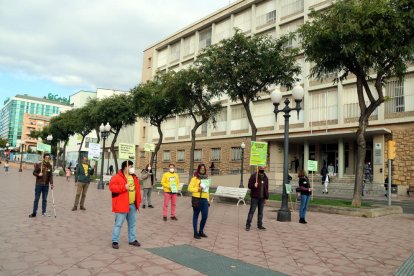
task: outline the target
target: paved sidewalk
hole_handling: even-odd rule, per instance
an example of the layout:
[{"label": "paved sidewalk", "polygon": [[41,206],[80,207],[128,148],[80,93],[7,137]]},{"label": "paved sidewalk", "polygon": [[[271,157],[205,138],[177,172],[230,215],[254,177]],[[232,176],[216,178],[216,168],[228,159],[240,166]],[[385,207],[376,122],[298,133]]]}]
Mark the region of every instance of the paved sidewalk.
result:
[{"label": "paved sidewalk", "polygon": [[0,174],[0,275],[170,275],[202,275],[197,271],[150,253],[147,249],[180,245],[189,245],[232,258],[290,275],[391,275],[412,254],[414,247],[414,215],[396,215],[369,219],[309,212],[307,217],[308,225],[298,224],[298,212],[292,213],[292,222],[277,222],[275,209],[265,208],[264,224],[268,230],[260,231],[253,227],[249,233],[244,230],[248,207],[214,202],[211,207],[205,231],[209,238],[195,241],[192,236],[192,211],[189,197],[178,198],[177,215],[178,221],[162,221],[162,195],[153,194],[154,209],[142,209],[138,215],[137,230],[141,248],[128,246],[126,222],[122,230],[119,251],[111,248],[111,234],[114,216],[111,212],[111,197],[106,185],[105,191],[97,190],[95,182],[90,186],[85,203],[86,211],[71,211],[75,195],[75,186],[72,178],[69,184],[64,177],[56,177],[54,191],[57,214],[57,219],[53,217],[50,191],[48,209],[52,217],[27,218],[31,212],[34,195],[34,178],[29,170],[19,173],[13,169],[9,175]]}]

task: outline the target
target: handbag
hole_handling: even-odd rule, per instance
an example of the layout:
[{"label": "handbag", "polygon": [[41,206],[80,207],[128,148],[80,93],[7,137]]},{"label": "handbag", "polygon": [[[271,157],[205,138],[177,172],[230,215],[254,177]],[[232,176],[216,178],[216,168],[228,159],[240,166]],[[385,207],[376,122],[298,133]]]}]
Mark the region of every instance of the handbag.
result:
[{"label": "handbag", "polygon": [[194,208],[199,208],[200,206],[201,201],[202,189],[200,192],[200,197],[192,197],[191,201],[193,209]]}]

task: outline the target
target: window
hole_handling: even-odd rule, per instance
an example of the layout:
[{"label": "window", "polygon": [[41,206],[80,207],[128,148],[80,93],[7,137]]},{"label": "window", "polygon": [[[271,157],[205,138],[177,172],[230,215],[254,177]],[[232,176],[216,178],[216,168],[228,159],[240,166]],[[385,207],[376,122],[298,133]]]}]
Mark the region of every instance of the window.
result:
[{"label": "window", "polygon": [[208,30],[201,31],[199,34],[199,48],[202,49],[211,45],[211,29],[206,29]]},{"label": "window", "polygon": [[158,51],[157,62],[157,66],[158,68],[161,67],[165,66],[167,62],[167,48],[163,48],[165,49]]},{"label": "window", "polygon": [[234,161],[241,161],[242,150],[241,147],[232,147],[231,150],[231,160]]},{"label": "window", "polygon": [[186,57],[186,56],[194,54],[195,48],[195,37],[193,34],[192,36],[185,38],[183,42],[183,56]]},{"label": "window", "polygon": [[270,0],[270,1],[263,2],[256,7],[256,23],[258,27],[262,26],[267,24],[276,22],[276,8],[275,1]]},{"label": "window", "polygon": [[163,151],[163,161],[165,162],[166,161],[170,161],[170,151],[169,150],[167,151]]},{"label": "window", "polygon": [[220,161],[221,157],[221,148],[212,148],[211,150],[211,154],[210,161]]},{"label": "window", "polygon": [[172,45],[170,45],[170,51],[169,62],[174,62],[178,61],[180,57],[180,53],[181,43],[179,42]]},{"label": "window", "polygon": [[152,64],[152,59],[150,56],[147,61],[147,68],[151,68]]},{"label": "window", "polygon": [[202,150],[200,149],[195,149],[194,152],[194,161],[201,161],[202,157]]},{"label": "window", "polygon": [[185,150],[177,150],[177,162],[183,162],[185,159]]},{"label": "window", "polygon": [[386,112],[388,113],[403,112],[405,111],[404,88],[404,81],[397,80],[395,81],[390,81],[387,85],[387,92],[390,99],[390,101],[386,103]]},{"label": "window", "polygon": [[243,32],[250,32],[251,30],[251,11],[252,10],[248,9],[244,11],[235,15],[234,18],[234,27],[239,29]]}]

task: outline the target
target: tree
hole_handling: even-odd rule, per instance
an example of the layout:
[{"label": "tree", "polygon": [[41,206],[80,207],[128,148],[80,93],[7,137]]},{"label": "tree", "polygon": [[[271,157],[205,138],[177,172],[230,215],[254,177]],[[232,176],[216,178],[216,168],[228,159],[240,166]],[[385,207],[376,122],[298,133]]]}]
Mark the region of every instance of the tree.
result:
[{"label": "tree", "polygon": [[66,166],[66,157],[65,155],[66,151],[66,147],[70,137],[71,136],[75,134],[74,129],[74,122],[72,118],[70,116],[70,112],[64,112],[55,117],[52,118],[50,122],[49,128],[50,132],[53,136],[54,140],[65,143],[64,144],[63,149],[60,151],[63,156],[62,161],[63,166]]},{"label": "tree", "polygon": [[299,74],[300,70],[299,66],[295,65],[295,58],[296,50],[285,48],[284,46],[288,38],[284,37],[278,40],[272,40],[264,36],[254,36],[249,37],[238,31],[236,31],[235,35],[231,38],[222,41],[221,43],[210,46],[197,58],[196,63],[200,68],[206,78],[206,83],[209,91],[213,93],[226,93],[232,101],[240,101],[244,107],[252,132],[252,141],[256,140],[257,129],[250,108],[250,103],[258,99],[260,92],[268,93],[269,86],[278,84],[289,87],[296,81],[295,75]]},{"label": "tree", "polygon": [[221,111],[222,107],[221,102],[213,102],[213,97],[217,95],[205,89],[205,78],[197,68],[190,68],[188,69],[179,71],[174,77],[173,85],[170,87],[169,92],[174,94],[177,98],[179,109],[183,114],[187,114],[194,120],[194,125],[191,131],[191,144],[190,157],[189,182],[193,176],[194,164],[192,161],[194,160],[194,152],[196,144],[195,140],[196,138],[196,132],[198,128],[210,120],[215,125],[215,116]]},{"label": "tree", "polygon": [[[358,147],[358,157],[352,206],[361,206],[361,192],[363,177],[363,171],[366,152],[366,139],[365,135],[370,116],[384,100],[383,85],[393,76],[402,77],[407,68],[406,62],[413,59],[414,45],[414,3],[410,0],[347,0],[345,1],[336,1],[332,6],[325,10],[311,13],[311,20],[302,26],[299,31],[304,49],[306,60],[315,64],[311,71],[311,75],[321,79],[325,73],[340,72],[337,82],[346,79],[351,72],[356,76],[357,92],[360,110],[359,125],[356,135]],[[372,91],[369,84],[374,83],[376,95]]]},{"label": "tree", "polygon": [[7,146],[5,145],[9,142],[8,141],[7,139],[0,138],[0,148],[3,148]]},{"label": "tree", "polygon": [[[115,164],[115,170],[118,171],[118,167],[117,156],[115,150],[115,145],[117,141],[118,136],[122,128],[132,125],[136,122],[137,114],[137,109],[134,107],[132,95],[130,94],[122,94],[118,95],[114,95],[110,97],[104,98],[93,104],[97,105],[91,115],[92,121],[98,122],[108,122],[111,126],[111,133],[114,135],[111,144],[111,150],[114,158]],[[100,116],[95,116],[94,114],[98,114]]]},{"label": "tree", "polygon": [[176,97],[170,93],[166,93],[168,87],[172,82],[172,77],[173,73],[170,72],[165,74],[157,74],[154,79],[145,83],[142,83],[132,89],[135,108],[138,112],[138,117],[145,119],[152,125],[156,127],[159,135],[159,139],[155,147],[155,151],[152,153],[150,163],[152,165],[162,143],[163,137],[163,133],[160,125],[169,117],[178,113],[178,105]]},{"label": "tree", "polygon": [[70,113],[67,115],[72,119],[73,123],[73,132],[78,134],[82,137],[78,152],[78,164],[81,164],[81,152],[82,146],[86,136],[95,128],[94,122],[91,118],[89,113],[90,113],[92,108],[94,108],[94,106],[88,103],[84,107],[71,110],[66,112],[66,113]]}]

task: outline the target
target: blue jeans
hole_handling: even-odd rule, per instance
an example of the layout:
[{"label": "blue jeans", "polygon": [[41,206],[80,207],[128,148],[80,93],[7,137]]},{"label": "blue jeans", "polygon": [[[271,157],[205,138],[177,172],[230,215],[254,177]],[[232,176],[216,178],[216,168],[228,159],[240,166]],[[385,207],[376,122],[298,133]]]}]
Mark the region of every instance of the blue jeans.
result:
[{"label": "blue jeans", "polygon": [[258,206],[258,216],[257,225],[258,227],[262,226],[264,203],[265,199],[263,198],[251,198],[250,211],[249,209],[248,217],[246,223],[246,227],[250,227],[256,209]]},{"label": "blue jeans", "polygon": [[33,207],[33,212],[31,213],[35,214],[37,213],[39,198],[40,200],[40,196],[42,193],[42,213],[44,213],[46,212],[47,202],[47,198],[49,189],[49,185],[35,185],[35,197]]},{"label": "blue jeans", "polygon": [[[208,214],[208,208],[209,208],[208,204],[208,200],[204,198],[202,198],[200,202],[200,204],[198,208],[193,208],[193,225],[194,235],[197,235],[200,231],[200,233],[203,233],[204,232],[204,228],[207,220]],[[198,218],[201,211],[202,216],[200,224],[199,232],[197,230],[198,220]]]},{"label": "blue jeans", "polygon": [[135,204],[130,204],[129,207],[129,212],[127,213],[115,213],[115,223],[113,228],[112,237],[112,242],[119,242],[119,239],[122,226],[125,219],[127,220],[128,228],[128,239],[129,243],[133,242],[137,240],[136,235],[136,226],[137,210]]},{"label": "blue jeans", "polygon": [[309,204],[310,196],[311,195],[306,195],[302,194],[301,196],[300,213],[299,211],[300,219],[305,219],[307,209]]}]

